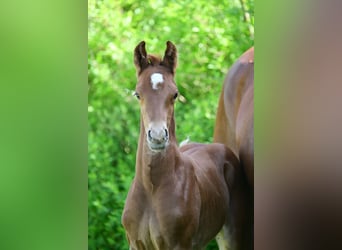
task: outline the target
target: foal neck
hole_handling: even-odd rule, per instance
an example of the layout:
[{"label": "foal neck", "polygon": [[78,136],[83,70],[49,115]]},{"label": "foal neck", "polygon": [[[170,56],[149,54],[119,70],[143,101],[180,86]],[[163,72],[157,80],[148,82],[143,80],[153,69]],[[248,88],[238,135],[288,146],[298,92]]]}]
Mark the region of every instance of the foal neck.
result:
[{"label": "foal neck", "polygon": [[140,137],[138,147],[136,163],[136,169],[137,177],[142,183],[146,189],[152,192],[154,190],[161,184],[161,182],[169,180],[172,176],[179,161],[180,157],[180,153],[178,148],[176,139],[175,132],[173,117],[171,123],[169,130],[169,143],[167,147],[163,150],[159,152],[155,152],[151,150],[147,144],[146,137],[145,129],[142,120],[140,127]]}]

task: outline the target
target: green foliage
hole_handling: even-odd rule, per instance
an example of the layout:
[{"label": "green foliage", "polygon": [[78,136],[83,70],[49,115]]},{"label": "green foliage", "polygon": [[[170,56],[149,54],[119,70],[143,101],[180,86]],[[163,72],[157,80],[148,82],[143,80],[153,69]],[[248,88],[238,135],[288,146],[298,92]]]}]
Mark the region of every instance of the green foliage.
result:
[{"label": "green foliage", "polygon": [[[253,1],[221,1],[217,0],[209,2],[204,0],[167,1],[157,0],[142,1],[130,0],[88,0],[88,72],[89,90],[88,113],[89,132],[88,141],[89,163],[88,170],[89,234],[88,239],[89,249],[128,249],[124,231],[121,222],[121,215],[128,189],[134,175],[136,150],[138,141],[140,112],[138,104],[131,94],[135,87],[136,79],[133,61],[133,50],[141,40],[145,40],[147,51],[154,54],[164,54],[166,40],[172,41],[178,48],[178,66],[176,81],[181,95],[176,106],[176,114],[177,136],[180,142],[190,135],[190,141],[211,142],[218,99],[225,74],[233,62],[248,48],[253,45],[253,20]],[[250,13],[251,21],[245,22],[241,2]],[[211,243],[206,249],[216,249],[215,243]]]}]

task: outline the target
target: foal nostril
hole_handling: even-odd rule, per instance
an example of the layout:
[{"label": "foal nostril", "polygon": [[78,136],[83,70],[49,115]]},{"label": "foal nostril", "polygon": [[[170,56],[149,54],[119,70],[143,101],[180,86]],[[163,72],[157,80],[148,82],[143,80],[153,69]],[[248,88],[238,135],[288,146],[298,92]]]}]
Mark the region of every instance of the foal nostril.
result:
[{"label": "foal nostril", "polygon": [[151,130],[148,130],[148,137],[151,141],[153,139],[151,135]]},{"label": "foal nostril", "polygon": [[165,129],[165,139],[169,138],[168,137],[168,131],[169,130]]}]

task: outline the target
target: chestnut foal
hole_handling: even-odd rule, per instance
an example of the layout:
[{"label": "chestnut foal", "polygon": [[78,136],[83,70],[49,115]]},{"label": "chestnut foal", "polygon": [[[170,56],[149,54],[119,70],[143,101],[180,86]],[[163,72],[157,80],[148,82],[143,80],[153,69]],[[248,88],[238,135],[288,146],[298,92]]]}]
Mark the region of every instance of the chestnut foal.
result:
[{"label": "chestnut foal", "polygon": [[135,95],[139,99],[141,110],[140,135],[137,151],[135,177],[129,191],[123,213],[122,220],[131,250],[150,250],[154,249],[165,250],[178,250],[203,249],[210,240],[214,238],[223,227],[227,233],[223,234],[226,238],[220,237],[219,241],[220,249],[228,249],[227,240],[233,248],[235,239],[242,233],[232,227],[234,219],[229,216],[229,210],[239,209],[241,204],[229,202],[231,198],[240,194],[241,172],[237,158],[234,153],[222,144],[203,144],[191,143],[178,148],[175,133],[174,104],[178,91],[174,79],[177,60],[177,49],[169,40],[163,60],[146,54],[145,42],[140,42],[134,52],[134,61],[137,71],[138,80]]}]

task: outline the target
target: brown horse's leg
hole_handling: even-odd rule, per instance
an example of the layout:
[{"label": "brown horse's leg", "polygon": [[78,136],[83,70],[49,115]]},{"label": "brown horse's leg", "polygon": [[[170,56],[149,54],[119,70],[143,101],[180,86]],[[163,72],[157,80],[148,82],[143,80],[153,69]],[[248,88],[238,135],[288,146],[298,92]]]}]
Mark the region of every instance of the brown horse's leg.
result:
[{"label": "brown horse's leg", "polygon": [[[230,150],[227,150],[227,154],[225,168],[225,178],[230,197],[229,204],[229,209],[227,212],[227,220],[220,235],[224,237],[224,241],[229,243],[221,243],[224,250],[228,249],[231,250],[251,250],[251,239],[249,233],[253,219],[249,218],[253,210],[252,198],[252,194],[240,163]],[[224,244],[228,245],[229,248],[225,248]]]}]

